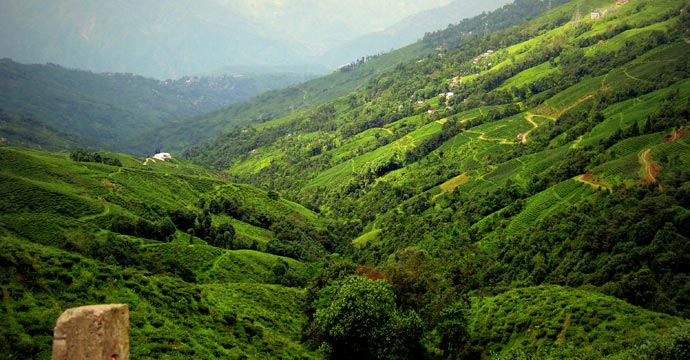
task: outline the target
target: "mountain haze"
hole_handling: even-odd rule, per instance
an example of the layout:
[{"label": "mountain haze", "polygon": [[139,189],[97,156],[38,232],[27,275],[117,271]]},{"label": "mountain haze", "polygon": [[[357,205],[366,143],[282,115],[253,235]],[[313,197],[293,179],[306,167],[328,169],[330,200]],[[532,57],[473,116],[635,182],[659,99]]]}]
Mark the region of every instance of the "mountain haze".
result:
[{"label": "mountain haze", "polygon": [[494,1],[456,0],[449,4],[406,17],[397,23],[382,30],[364,35],[328,50],[322,57],[323,61],[334,67],[344,64],[338,61],[345,59],[351,61],[365,55],[373,55],[399,48],[419,40],[425,33],[442,29],[451,24],[455,24],[466,18],[470,18],[482,13],[493,10],[502,5],[509,3],[509,1]]},{"label": "mountain haze", "polygon": [[[423,40],[379,56],[366,57],[352,62],[329,75],[281,90],[268,92],[246,102],[234,105],[222,110],[188,119],[176,121],[175,125],[156,128],[142,135],[138,142],[143,142],[155,133],[164,147],[178,151],[208,140],[219,133],[252,122],[262,122],[306,108],[314,107],[332,99],[344,96],[358,89],[365,87],[369,81],[405,63],[417,61],[437,52],[438,47],[448,46],[448,42],[459,44],[466,40],[467,34],[498,30],[518,24],[526,18],[533,17],[547,10],[548,3],[540,1],[517,2],[500,8],[488,14],[466,19],[448,29],[428,34]],[[552,0],[552,4],[558,5],[563,0]],[[442,34],[449,34],[445,38]]]},{"label": "mountain haze", "polygon": [[[175,119],[184,118],[221,108],[246,99],[270,89],[282,87],[305,80],[306,76],[291,73],[245,76],[185,77],[176,80],[161,81],[128,74],[107,73],[99,74],[65,68],[54,64],[46,65],[30,65],[20,64],[8,59],[1,59],[0,64],[0,108],[6,114],[17,115],[4,118],[0,125],[0,134],[5,144],[35,146],[55,150],[70,150],[78,147],[95,148],[142,154],[152,154],[157,145],[149,139],[143,144],[132,144],[135,137],[151,128],[162,126]],[[52,129],[53,135],[69,141],[58,141],[53,145],[50,140],[34,138],[25,132],[28,128],[34,130],[34,137],[39,135],[44,127]],[[22,124],[11,124],[21,116],[27,120]]]},{"label": "mountain haze", "polygon": [[[254,71],[267,67],[308,67],[308,71],[328,72],[319,56],[329,49],[367,33],[381,30],[408,16],[430,8],[448,4],[450,0],[416,1],[311,1],[289,2],[261,1],[243,2],[207,0],[190,2],[177,0],[148,2],[128,1],[97,2],[80,0],[71,0],[54,2],[9,0],[0,3],[0,30],[4,35],[0,41],[0,57],[8,57],[23,63],[55,63],[65,66],[100,72],[125,72],[163,79],[211,74],[229,67],[250,67]],[[350,57],[337,59],[336,63],[341,64],[355,59]],[[362,49],[356,53],[356,57],[369,55]]]}]

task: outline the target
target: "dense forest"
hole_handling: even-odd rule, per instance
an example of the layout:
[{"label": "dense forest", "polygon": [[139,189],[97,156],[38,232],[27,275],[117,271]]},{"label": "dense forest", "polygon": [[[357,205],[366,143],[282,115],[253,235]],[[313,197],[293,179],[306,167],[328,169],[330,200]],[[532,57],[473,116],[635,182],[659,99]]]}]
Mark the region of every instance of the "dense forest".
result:
[{"label": "dense forest", "polygon": [[107,152],[52,153],[0,146],[0,220],[3,305],[0,327],[5,340],[0,351],[7,358],[49,358],[52,324],[63,309],[88,303],[125,302],[132,309],[131,346],[132,358],[469,359],[686,359],[690,354],[690,143],[687,126],[690,112],[690,2],[675,0],[604,0],[558,1],[522,0],[431,34],[407,50],[417,55],[363,77],[361,72],[387,57],[362,60],[335,75],[348,80],[346,87],[309,100],[306,91],[289,111],[290,98],[300,87],[268,93],[242,104],[196,118],[200,127],[228,130],[166,162]]}]

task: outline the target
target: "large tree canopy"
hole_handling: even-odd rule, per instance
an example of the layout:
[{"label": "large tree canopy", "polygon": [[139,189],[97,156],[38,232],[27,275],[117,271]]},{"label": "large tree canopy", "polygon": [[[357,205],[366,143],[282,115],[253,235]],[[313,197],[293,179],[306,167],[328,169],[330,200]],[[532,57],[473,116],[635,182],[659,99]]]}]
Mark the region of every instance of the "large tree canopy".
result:
[{"label": "large tree canopy", "polygon": [[401,313],[397,308],[394,295],[389,284],[382,280],[374,281],[362,276],[353,276],[346,279],[341,285],[328,306],[316,311],[315,322],[322,332],[329,357],[333,359],[369,359],[412,358],[419,349],[419,338],[422,331],[420,318],[413,312]]}]

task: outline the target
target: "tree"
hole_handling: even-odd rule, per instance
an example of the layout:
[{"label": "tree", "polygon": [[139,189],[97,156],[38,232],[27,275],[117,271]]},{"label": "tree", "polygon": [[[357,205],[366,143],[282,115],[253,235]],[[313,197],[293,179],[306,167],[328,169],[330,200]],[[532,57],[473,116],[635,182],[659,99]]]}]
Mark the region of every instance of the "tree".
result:
[{"label": "tree", "polygon": [[328,357],[332,359],[399,359],[418,358],[422,352],[419,342],[422,332],[421,321],[415,312],[401,313],[396,307],[394,295],[389,284],[384,280],[373,281],[361,276],[351,276],[342,282],[328,307],[316,310],[315,323],[322,333],[328,351]]},{"label": "tree", "polygon": [[457,302],[445,309],[441,313],[441,321],[436,325],[436,330],[440,338],[440,342],[439,346],[443,353],[443,358],[448,359],[459,359],[465,350],[465,346],[469,338],[468,325],[465,313],[467,305],[462,301]]},{"label": "tree", "polygon": [[278,192],[271,190],[269,190],[267,196],[268,194],[268,198],[275,201],[280,199],[280,196]]}]

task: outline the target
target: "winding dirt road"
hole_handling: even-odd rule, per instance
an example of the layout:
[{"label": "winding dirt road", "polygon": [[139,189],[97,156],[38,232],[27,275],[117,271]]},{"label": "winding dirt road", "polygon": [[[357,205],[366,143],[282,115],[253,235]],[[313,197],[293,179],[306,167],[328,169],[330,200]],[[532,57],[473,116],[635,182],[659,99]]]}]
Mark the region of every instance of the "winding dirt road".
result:
[{"label": "winding dirt road", "polygon": [[539,126],[533,119],[536,115],[534,114],[527,114],[525,118],[533,127],[534,128],[524,133],[522,137],[522,142],[523,144],[527,142],[527,138],[528,134]]},{"label": "winding dirt road", "polygon": [[611,191],[611,188],[604,184],[596,181],[592,180],[593,175],[591,171],[588,171],[584,174],[576,177],[575,180],[585,183],[593,187],[598,190],[599,189],[604,189],[610,191]]},{"label": "winding dirt road", "polygon": [[661,168],[660,166],[652,161],[650,161],[649,156],[652,150],[653,149],[649,148],[644,151],[644,152],[640,154],[639,158],[643,166],[643,176],[641,181],[646,184],[657,182],[656,175]]}]

